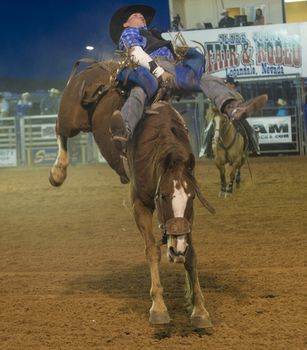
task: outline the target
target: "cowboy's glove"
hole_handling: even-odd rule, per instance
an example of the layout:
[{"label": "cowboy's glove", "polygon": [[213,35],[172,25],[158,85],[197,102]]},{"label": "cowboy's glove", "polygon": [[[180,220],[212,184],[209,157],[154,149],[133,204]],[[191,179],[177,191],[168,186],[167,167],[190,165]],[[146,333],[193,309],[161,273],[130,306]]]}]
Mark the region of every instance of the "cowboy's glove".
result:
[{"label": "cowboy's glove", "polygon": [[172,80],[173,76],[173,75],[166,71],[164,71],[160,77],[162,82],[167,82]]},{"label": "cowboy's glove", "polygon": [[159,85],[163,88],[171,88],[172,86],[173,75],[166,71],[164,71],[158,79]]}]

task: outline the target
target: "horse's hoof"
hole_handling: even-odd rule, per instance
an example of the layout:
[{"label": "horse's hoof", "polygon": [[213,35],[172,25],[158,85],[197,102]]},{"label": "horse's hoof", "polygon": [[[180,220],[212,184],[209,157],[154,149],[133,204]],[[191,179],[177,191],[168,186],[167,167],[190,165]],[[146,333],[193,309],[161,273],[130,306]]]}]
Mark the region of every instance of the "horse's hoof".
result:
[{"label": "horse's hoof", "polygon": [[157,325],[160,324],[166,324],[170,323],[170,318],[168,312],[169,311],[165,311],[161,313],[159,313],[154,311],[150,311],[149,323]]},{"label": "horse's hoof", "polygon": [[124,175],[120,176],[120,182],[123,184],[128,184],[130,181],[128,177]]},{"label": "horse's hoof", "polygon": [[49,175],[49,181],[51,185],[57,187],[61,185],[62,185],[66,178],[67,174],[66,169],[64,169],[58,166],[55,166],[51,168]]},{"label": "horse's hoof", "polygon": [[63,182],[56,182],[51,173],[50,171],[49,177],[49,181],[52,186],[57,187],[61,186]]},{"label": "horse's hoof", "polygon": [[191,324],[193,327],[201,329],[206,328],[211,328],[213,327],[212,323],[209,318],[207,318],[203,316],[192,316],[191,319]]}]

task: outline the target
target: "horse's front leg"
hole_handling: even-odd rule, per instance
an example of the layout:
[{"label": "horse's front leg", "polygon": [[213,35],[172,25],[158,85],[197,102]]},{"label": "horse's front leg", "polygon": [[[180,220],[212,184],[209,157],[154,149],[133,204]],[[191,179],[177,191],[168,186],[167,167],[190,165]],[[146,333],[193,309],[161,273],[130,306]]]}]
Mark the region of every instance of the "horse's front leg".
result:
[{"label": "horse's front leg", "polygon": [[232,169],[229,175],[229,181],[227,189],[227,194],[232,194],[233,192],[233,185],[235,178],[236,167],[234,166],[232,166]]},{"label": "horse's front leg", "polygon": [[209,314],[205,308],[204,303],[204,299],[199,282],[198,276],[196,255],[193,247],[191,242],[189,247],[184,265],[186,270],[186,297],[189,308],[191,312],[191,323],[193,327],[200,328],[207,328],[212,327]]},{"label": "horse's front leg", "polygon": [[241,174],[240,169],[237,169],[235,177],[236,185],[238,189],[240,186],[241,178]]},{"label": "horse's front leg", "polygon": [[216,165],[219,171],[220,175],[220,191],[219,196],[226,194],[226,176],[225,165],[218,162],[216,162]]},{"label": "horse's front leg", "polygon": [[[229,173],[229,178],[230,178],[227,190],[227,193],[232,194],[233,192],[233,186],[234,182],[236,179],[236,175],[237,171],[239,168],[239,162],[235,162],[232,164],[232,168],[230,174]],[[239,180],[240,178],[240,171],[239,173]]]},{"label": "horse's front leg", "polygon": [[153,211],[145,206],[138,198],[133,200],[134,217],[139,230],[144,238],[145,246],[145,253],[150,267],[151,279],[151,285],[150,294],[152,299],[152,303],[149,320],[152,324],[165,324],[170,322],[170,319],[167,308],[164,302],[163,295],[163,288],[160,280],[159,265],[161,258],[161,252],[160,247],[156,244],[152,229],[152,221]]},{"label": "horse's front leg", "polygon": [[66,177],[67,173],[67,168],[69,164],[69,159],[67,149],[67,137],[61,136],[62,135],[57,135],[58,150],[58,154],[55,162],[52,167],[50,171],[49,178],[49,182],[50,182],[52,186],[58,186],[62,185]]}]

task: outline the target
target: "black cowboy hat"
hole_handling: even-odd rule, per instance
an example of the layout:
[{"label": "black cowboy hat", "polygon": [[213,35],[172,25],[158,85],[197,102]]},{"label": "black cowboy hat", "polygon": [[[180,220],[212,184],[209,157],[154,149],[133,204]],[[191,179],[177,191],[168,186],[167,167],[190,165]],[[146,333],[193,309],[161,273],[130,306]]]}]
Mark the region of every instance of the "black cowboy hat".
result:
[{"label": "black cowboy hat", "polygon": [[225,83],[232,84],[236,86],[240,85],[239,84],[239,81],[235,81],[233,77],[229,76],[228,75],[225,81]]},{"label": "black cowboy hat", "polygon": [[135,5],[130,5],[119,8],[113,15],[110,21],[109,28],[109,32],[112,39],[115,44],[118,44],[121,34],[123,30],[123,25],[127,20],[133,13],[141,13],[144,17],[148,26],[150,24],[155,14],[155,9],[150,6],[145,5],[141,4],[133,4]]}]

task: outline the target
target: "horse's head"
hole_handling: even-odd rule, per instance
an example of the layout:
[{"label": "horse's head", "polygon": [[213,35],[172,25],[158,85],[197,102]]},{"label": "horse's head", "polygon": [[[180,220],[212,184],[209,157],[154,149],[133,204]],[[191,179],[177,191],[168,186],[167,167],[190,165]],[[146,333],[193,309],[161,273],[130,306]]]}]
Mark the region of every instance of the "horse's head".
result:
[{"label": "horse's head", "polygon": [[191,238],[193,215],[193,201],[195,197],[195,192],[191,183],[190,176],[187,175],[194,167],[194,158],[192,154],[190,159],[186,162],[170,153],[166,159],[163,166],[163,171],[159,178],[156,191],[155,200],[156,207],[158,214],[161,228],[166,236],[168,252],[167,253],[169,261],[174,262],[184,262],[185,258]]},{"label": "horse's head", "polygon": [[196,194],[204,205],[208,206],[204,198],[202,197],[193,174],[193,170],[195,165],[195,159],[192,153],[186,161],[173,154],[169,154],[164,163],[163,171],[159,178],[155,196],[155,203],[160,223],[160,227],[163,229],[164,237],[167,243],[167,255],[170,262],[185,262],[186,255],[188,251],[191,240],[193,217],[193,202]]},{"label": "horse's head", "polygon": [[227,127],[228,124],[229,126],[229,120],[227,116],[222,114],[216,114],[213,119],[214,131],[214,140],[217,145],[218,140],[225,131]]}]

